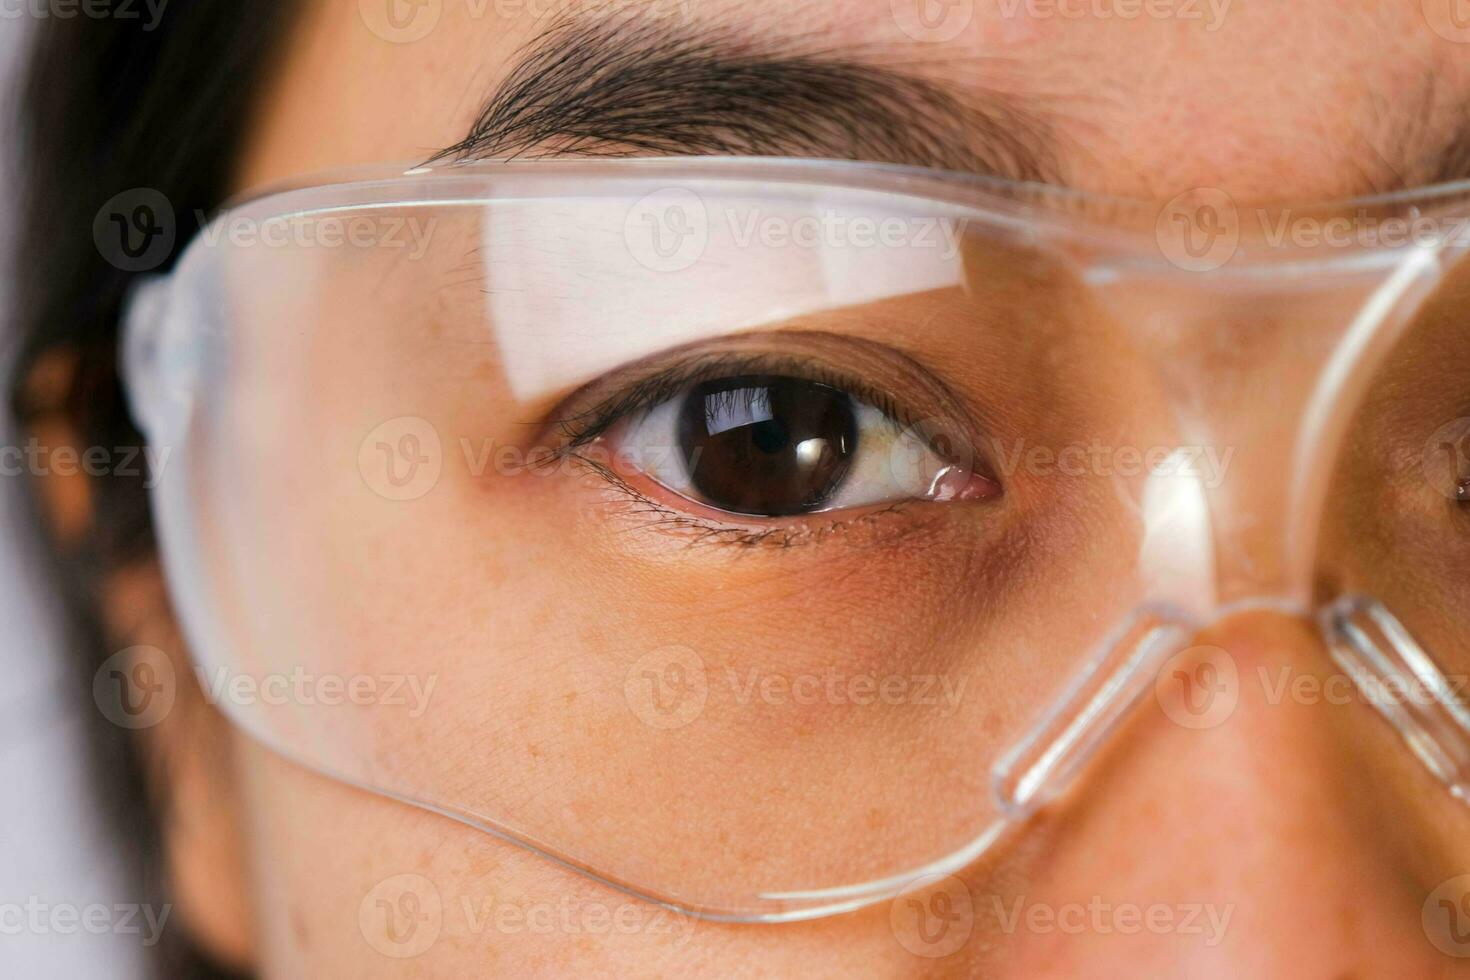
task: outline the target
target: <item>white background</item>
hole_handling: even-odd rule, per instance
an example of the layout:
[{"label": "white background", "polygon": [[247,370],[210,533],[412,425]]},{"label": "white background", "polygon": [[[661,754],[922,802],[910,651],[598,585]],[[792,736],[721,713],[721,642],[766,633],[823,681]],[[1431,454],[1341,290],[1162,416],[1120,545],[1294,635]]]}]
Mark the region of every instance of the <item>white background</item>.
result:
[{"label": "white background", "polygon": [[[137,900],[118,875],[115,859],[129,844],[108,837],[96,815],[107,805],[90,791],[81,762],[89,702],[64,686],[77,684],[67,673],[44,584],[33,570],[36,545],[30,519],[21,505],[19,477],[0,475],[0,700],[0,977],[78,978],[144,976],[146,963],[138,935],[58,933],[47,925],[37,930],[8,909],[36,902],[51,906],[115,905]],[[0,217],[0,330],[0,357],[8,358],[11,347],[9,294],[13,275],[11,240],[16,201],[14,179],[16,71],[32,21],[21,17],[0,19]],[[0,416],[0,445],[14,441],[14,429],[8,416]]]}]

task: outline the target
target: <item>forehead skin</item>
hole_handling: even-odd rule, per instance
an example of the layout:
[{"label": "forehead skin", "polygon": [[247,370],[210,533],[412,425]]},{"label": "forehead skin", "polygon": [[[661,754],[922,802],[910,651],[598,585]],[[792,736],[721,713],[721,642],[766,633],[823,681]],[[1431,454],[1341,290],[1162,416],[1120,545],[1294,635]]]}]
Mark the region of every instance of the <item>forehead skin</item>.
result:
[{"label": "forehead skin", "polygon": [[[534,39],[572,16],[606,19],[611,11],[681,29],[717,26],[757,44],[775,43],[787,50],[865,62],[932,81],[966,100],[1006,98],[1045,125],[1058,180],[1088,191],[1164,200],[1192,187],[1218,187],[1240,202],[1330,199],[1453,178],[1441,164],[1460,128],[1470,121],[1470,50],[1436,14],[1436,0],[1011,0],[646,0],[425,0],[413,26],[397,31],[384,18],[390,0],[307,0],[305,15],[267,93],[237,179],[238,189],[346,164],[421,160],[462,139],[484,103]],[[914,10],[925,3],[941,27],[927,36]]]}]

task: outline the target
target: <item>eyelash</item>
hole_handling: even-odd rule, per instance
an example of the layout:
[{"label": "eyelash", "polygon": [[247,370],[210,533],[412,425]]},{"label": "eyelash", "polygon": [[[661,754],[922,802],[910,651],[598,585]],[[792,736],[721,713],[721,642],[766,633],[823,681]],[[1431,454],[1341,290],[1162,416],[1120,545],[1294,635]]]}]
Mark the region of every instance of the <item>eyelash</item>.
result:
[{"label": "eyelash", "polygon": [[592,470],[632,507],[628,513],[647,515],[651,518],[637,527],[642,530],[662,530],[689,535],[689,545],[712,544],[748,548],[762,546],[788,548],[801,544],[818,543],[836,535],[869,527],[887,519],[908,514],[906,502],[897,502],[852,518],[828,521],[812,526],[773,525],[759,528],[726,525],[682,513],[657,502],[630,484],[605,464],[574,451],[566,455]]},{"label": "eyelash", "polygon": [[864,529],[887,519],[908,514],[907,502],[895,502],[854,517],[809,524],[774,523],[759,527],[719,523],[673,510],[643,493],[607,465],[581,452],[620,422],[650,410],[700,382],[747,374],[784,374],[837,388],[875,407],[897,430],[913,423],[911,417],[886,391],[822,365],[798,358],[753,355],[716,355],[666,368],[636,382],[629,389],[546,423],[561,433],[563,443],[547,461],[571,459],[589,468],[632,506],[631,514],[648,514],[651,519],[639,527],[690,534],[689,544],[717,544],[746,548],[764,546],[783,548],[824,541],[838,534]]},{"label": "eyelash", "polygon": [[584,410],[549,421],[559,430],[566,441],[562,450],[574,449],[592,442],[618,422],[659,405],[693,385],[730,376],[765,374],[783,374],[839,389],[879,409],[897,429],[914,421],[890,395],[862,381],[815,363],[787,357],[717,355],[692,364],[675,365],[638,382],[625,392],[600,401]]}]

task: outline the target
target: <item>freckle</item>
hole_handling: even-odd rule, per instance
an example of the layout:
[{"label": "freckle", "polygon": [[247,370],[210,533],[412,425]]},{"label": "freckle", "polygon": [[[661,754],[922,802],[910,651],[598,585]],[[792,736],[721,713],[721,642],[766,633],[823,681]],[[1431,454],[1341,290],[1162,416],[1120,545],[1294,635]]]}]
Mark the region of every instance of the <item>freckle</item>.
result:
[{"label": "freckle", "polygon": [[570,705],[578,698],[578,692],[574,691],[570,691],[564,697],[564,702],[566,705]]},{"label": "freckle", "polygon": [[300,910],[293,908],[291,918],[293,937],[299,950],[305,952],[309,946],[309,931],[305,919]]},{"label": "freckle", "polygon": [[535,743],[531,743],[527,747],[528,754],[533,758],[540,758],[541,752],[539,745]]}]

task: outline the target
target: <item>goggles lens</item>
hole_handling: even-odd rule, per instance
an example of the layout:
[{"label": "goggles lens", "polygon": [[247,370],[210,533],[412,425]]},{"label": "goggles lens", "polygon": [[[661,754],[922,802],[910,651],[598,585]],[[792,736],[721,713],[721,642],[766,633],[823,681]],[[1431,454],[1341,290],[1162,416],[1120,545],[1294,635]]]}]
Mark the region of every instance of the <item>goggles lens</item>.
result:
[{"label": "goggles lens", "polygon": [[170,449],[155,496],[165,561],[206,693],[256,739],[318,771],[454,815],[641,893],[713,914],[769,919],[838,905],[985,844],[988,833],[1060,791],[1093,745],[1205,623],[1263,601],[1306,615],[1346,595],[1373,596],[1449,675],[1470,670],[1470,459],[1470,335],[1461,324],[1465,286],[1443,247],[1321,249],[1261,261],[1248,242],[1210,272],[1151,234],[1144,249],[1017,201],[967,200],[904,175],[673,171],[610,165],[604,176],[546,166],[465,171],[285,192],[226,213],[190,248],[161,308],[134,315],[129,358],[134,403],[154,441]]}]

